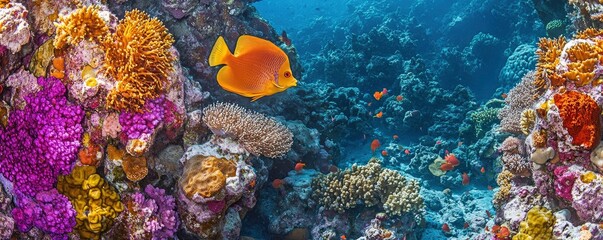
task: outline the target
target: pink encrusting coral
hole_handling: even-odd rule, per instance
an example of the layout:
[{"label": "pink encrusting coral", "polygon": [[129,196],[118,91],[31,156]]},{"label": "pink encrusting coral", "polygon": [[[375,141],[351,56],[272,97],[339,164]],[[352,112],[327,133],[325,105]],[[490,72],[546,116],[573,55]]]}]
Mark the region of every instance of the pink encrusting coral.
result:
[{"label": "pink encrusting coral", "polygon": [[555,191],[558,196],[566,200],[573,201],[571,193],[574,183],[579,174],[571,170],[570,170],[568,166],[559,166],[554,169],[555,178],[554,183]]},{"label": "pink encrusting coral", "polygon": [[65,87],[60,80],[53,77],[47,78],[40,77],[37,82],[43,90],[25,97],[26,105],[23,110],[15,110],[10,113],[7,128],[0,128],[0,173],[14,184],[15,190],[32,197],[38,192],[51,189],[56,181],[59,174],[69,174],[73,163],[77,159],[77,155],[83,130],[81,124],[84,114],[82,108],[67,101]]},{"label": "pink encrusting coral", "polygon": [[68,198],[61,194],[55,189],[50,190],[37,193],[34,198],[18,195],[17,207],[12,210],[12,214],[18,229],[23,232],[28,232],[32,227],[36,227],[45,232],[49,233],[53,239],[67,239],[67,234],[73,231],[76,224],[75,218],[76,213]]}]

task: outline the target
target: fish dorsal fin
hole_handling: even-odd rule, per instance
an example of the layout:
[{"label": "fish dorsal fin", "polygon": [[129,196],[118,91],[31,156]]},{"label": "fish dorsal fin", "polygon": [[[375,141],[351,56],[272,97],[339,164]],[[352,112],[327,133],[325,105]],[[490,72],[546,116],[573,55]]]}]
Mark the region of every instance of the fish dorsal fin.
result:
[{"label": "fish dorsal fin", "polygon": [[273,51],[277,54],[279,51],[285,53],[280,48],[273,43],[267,40],[253,36],[249,35],[243,35],[238,38],[234,55],[236,56],[240,56],[254,50],[261,49]]}]

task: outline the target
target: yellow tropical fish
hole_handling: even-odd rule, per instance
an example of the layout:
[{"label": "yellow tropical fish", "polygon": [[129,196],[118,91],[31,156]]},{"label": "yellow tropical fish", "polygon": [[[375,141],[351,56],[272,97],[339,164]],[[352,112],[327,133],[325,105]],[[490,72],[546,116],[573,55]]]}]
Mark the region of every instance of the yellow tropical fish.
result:
[{"label": "yellow tropical fish", "polygon": [[262,97],[285,91],[286,89],[297,85],[297,80],[293,77],[288,57],[283,50],[269,41],[249,35],[243,35],[238,38],[234,54],[231,53],[223,37],[220,36],[216,41],[209,57],[209,66],[225,65],[219,71],[217,75],[217,81],[222,88],[228,91],[247,97],[251,97],[253,102]]}]

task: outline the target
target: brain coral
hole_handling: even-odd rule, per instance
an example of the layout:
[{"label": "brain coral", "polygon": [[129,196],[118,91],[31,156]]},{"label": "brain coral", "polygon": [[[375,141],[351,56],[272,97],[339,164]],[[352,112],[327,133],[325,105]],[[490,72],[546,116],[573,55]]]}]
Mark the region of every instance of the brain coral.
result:
[{"label": "brain coral", "polygon": [[258,113],[247,110],[235,104],[223,103],[214,103],[203,110],[204,114],[202,118],[205,123],[212,131],[216,135],[220,137],[231,137],[240,144],[243,145],[246,150],[255,155],[262,155],[273,158],[280,157],[287,153],[291,148],[293,141],[293,135],[287,127],[273,119]]},{"label": "brain coral", "polygon": [[117,110],[141,111],[147,99],[153,99],[164,93],[168,83],[167,75],[173,70],[173,63],[175,56],[169,51],[174,40],[161,21],[155,18],[151,18],[146,14],[138,10],[133,10],[125,14],[125,18],[121,20],[113,34],[109,35],[103,43],[106,58],[103,67],[105,72],[117,80],[116,86],[111,90],[107,97],[107,107]]},{"label": "brain coral", "polygon": [[190,199],[194,194],[198,194],[203,197],[206,198],[212,197],[221,191],[226,185],[226,178],[236,176],[236,164],[232,161],[222,158],[217,158],[212,156],[208,157],[199,155],[192,158],[187,161],[181,184],[183,191]]},{"label": "brain coral", "polygon": [[89,166],[76,166],[70,175],[60,176],[58,181],[57,188],[60,192],[68,197],[77,212],[75,230],[77,230],[83,239],[99,239],[101,233],[108,230],[113,224],[115,219],[124,208],[123,204],[120,201],[120,197],[116,190],[105,181],[96,171],[95,167]]},{"label": "brain coral", "polygon": [[572,137],[572,145],[581,146],[586,149],[591,150],[599,144],[601,136],[601,123],[600,119],[601,109],[591,97],[583,93],[575,91],[567,91],[567,92],[554,95],[555,104],[559,109],[559,113],[563,120],[563,125]]},{"label": "brain coral", "polygon": [[419,193],[420,188],[417,181],[409,180],[396,171],[388,169],[382,168],[381,164],[378,159],[373,158],[364,166],[353,165],[351,169],[321,176],[314,179],[312,183],[313,196],[323,207],[340,212],[356,207],[360,203],[368,207],[374,206],[381,203],[385,211],[389,215],[401,215],[404,213],[413,213],[420,212],[423,207],[423,200]]},{"label": "brain coral", "polygon": [[10,113],[7,128],[0,128],[0,173],[14,184],[16,190],[31,196],[38,192],[51,189],[59,174],[69,174],[73,163],[77,158],[78,150],[81,144],[80,139],[83,132],[81,124],[84,114],[83,110],[67,101],[65,88],[59,79],[52,78],[38,78],[38,83],[43,89],[35,94],[31,94],[25,97],[26,106],[21,110],[14,110]]}]

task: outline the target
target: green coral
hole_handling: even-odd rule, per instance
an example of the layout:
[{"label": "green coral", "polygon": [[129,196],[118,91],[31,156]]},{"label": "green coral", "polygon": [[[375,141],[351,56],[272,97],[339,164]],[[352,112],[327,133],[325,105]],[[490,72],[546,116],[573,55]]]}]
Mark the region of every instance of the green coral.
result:
[{"label": "green coral", "polygon": [[75,228],[83,239],[100,239],[100,234],[109,229],[113,224],[116,217],[123,211],[124,207],[120,200],[119,194],[97,173],[95,167],[89,166],[78,166],[73,169],[70,175],[60,176],[58,180],[57,187],[58,191],[68,197],[77,213],[76,218],[77,223]]},{"label": "green coral", "polygon": [[356,207],[359,202],[369,207],[381,204],[388,215],[401,215],[404,213],[421,213],[423,208],[423,198],[419,195],[420,187],[417,181],[407,179],[398,172],[393,170],[387,169],[382,167],[378,159],[374,158],[369,161],[367,165],[361,166],[353,165],[351,169],[345,169],[347,170],[320,176],[312,180],[313,198],[317,200],[319,204],[328,209],[340,212]]},{"label": "green coral", "polygon": [[526,219],[520,223],[519,233],[513,237],[513,240],[531,240],[548,239],[552,239],[553,231],[553,227],[555,223],[556,219],[552,212],[546,208],[539,206],[535,206],[529,211],[528,211]]},{"label": "green coral", "polygon": [[501,108],[496,108],[484,107],[470,114],[471,120],[474,124],[475,131],[476,137],[481,138],[486,131],[488,127],[494,123],[498,121],[498,113]]},{"label": "green coral", "polygon": [[563,34],[564,30],[564,24],[562,20],[557,19],[551,21],[546,24],[546,32],[548,37],[558,37]]}]

